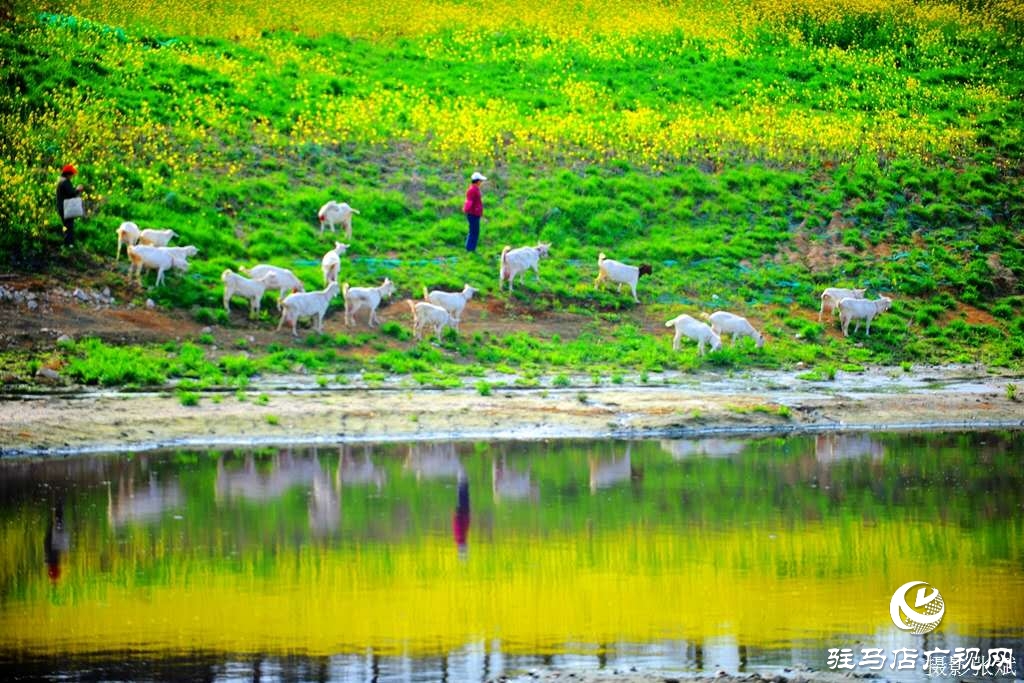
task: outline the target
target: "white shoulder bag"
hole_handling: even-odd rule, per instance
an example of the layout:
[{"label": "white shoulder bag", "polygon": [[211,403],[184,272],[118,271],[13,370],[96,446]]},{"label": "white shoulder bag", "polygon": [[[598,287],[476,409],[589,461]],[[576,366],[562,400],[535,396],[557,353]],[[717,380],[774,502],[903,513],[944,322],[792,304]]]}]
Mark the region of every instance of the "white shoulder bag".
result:
[{"label": "white shoulder bag", "polygon": [[63,209],[64,207],[64,219],[73,218],[84,217],[84,209],[82,197],[73,197],[64,200]]}]

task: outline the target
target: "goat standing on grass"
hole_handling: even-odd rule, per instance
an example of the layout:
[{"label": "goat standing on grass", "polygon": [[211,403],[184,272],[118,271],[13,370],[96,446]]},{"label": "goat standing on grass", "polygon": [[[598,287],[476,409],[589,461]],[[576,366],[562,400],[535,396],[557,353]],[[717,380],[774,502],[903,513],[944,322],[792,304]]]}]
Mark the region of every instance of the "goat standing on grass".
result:
[{"label": "goat standing on grass", "polygon": [[302,317],[316,317],[315,330],[319,333],[323,331],[323,320],[330,302],[338,292],[338,287],[336,283],[331,283],[324,290],[305,293],[294,293],[286,297],[281,304],[282,313],[280,322],[276,329],[280,330],[286,321],[291,325],[293,336],[298,336],[296,328],[298,319]]},{"label": "goat standing on grass", "polygon": [[539,271],[538,264],[540,259],[549,255],[550,244],[540,243],[534,247],[527,246],[514,249],[507,245],[503,250],[500,261],[499,284],[499,291],[503,288],[504,283],[507,279],[509,285],[509,293],[513,291],[513,283],[515,276],[529,269],[534,271],[539,283]]},{"label": "goat standing on grass", "polygon": [[331,282],[337,283],[340,266],[340,256],[345,253],[349,245],[336,241],[334,249],[330,250],[323,256],[321,266],[325,286]]},{"label": "goat standing on grass", "polygon": [[259,316],[261,300],[266,290],[269,281],[273,280],[273,275],[268,275],[263,279],[250,279],[226,269],[222,274],[221,279],[224,284],[223,305],[226,312],[230,313],[230,300],[235,294],[248,300],[250,305],[250,318]]},{"label": "goat standing on grass", "polygon": [[354,325],[354,316],[357,311],[364,307],[368,308],[369,312],[368,325],[372,327],[375,323],[379,323],[376,313],[382,300],[394,294],[395,287],[388,277],[377,287],[349,287],[348,282],[343,285],[342,290],[345,302],[345,325]]},{"label": "goat standing on grass", "polygon": [[819,312],[818,321],[821,322],[823,314],[827,312],[834,313],[838,308],[838,303],[844,298],[848,298],[863,299],[867,289],[852,289],[831,287],[826,289],[820,294],[821,304]]},{"label": "goat standing on grass", "polygon": [[681,338],[685,336],[698,343],[698,352],[702,357],[705,352],[705,344],[709,344],[712,352],[721,348],[721,338],[714,332],[710,326],[686,314],[682,314],[666,322],[665,327],[675,327],[675,333],[673,341],[673,351],[679,351]]},{"label": "goat standing on grass", "polygon": [[167,246],[170,240],[179,236],[176,232],[170,229],[159,230],[155,229],[146,229],[139,232],[138,244],[152,246],[156,246],[160,247]]},{"label": "goat standing on grass", "polygon": [[320,224],[320,234],[322,235],[326,224],[333,232],[335,229],[335,225],[340,223],[345,229],[346,239],[352,240],[352,215],[360,213],[359,211],[352,208],[347,203],[331,200],[321,207],[318,213],[318,217]]},{"label": "goat standing on grass", "polygon": [[716,311],[707,317],[713,330],[719,335],[729,334],[731,339],[733,345],[739,337],[751,337],[755,342],[757,348],[763,347],[765,340],[762,334],[757,331],[745,318],[725,311]]},{"label": "goat standing on grass", "polygon": [[133,269],[135,271],[139,285],[141,286],[141,271],[144,267],[157,270],[157,275],[155,286],[162,284],[165,271],[171,268],[187,272],[189,265],[186,259],[165,251],[159,247],[145,246],[128,246],[127,251],[130,262],[129,273],[129,281],[131,281]]},{"label": "goat standing on grass", "polygon": [[872,319],[891,307],[892,301],[889,297],[881,297],[875,300],[848,297],[839,301],[840,319],[844,336],[848,336],[848,328],[851,320],[857,320],[854,332],[855,334],[859,329],[861,319],[866,321],[866,335],[870,337],[870,328]]},{"label": "goat standing on grass", "polygon": [[121,223],[116,232],[117,236],[117,250],[115,260],[119,260],[122,244],[126,247],[130,246],[134,246],[138,243],[140,235],[140,231],[136,223],[126,221]]},{"label": "goat standing on grass", "polygon": [[[277,306],[279,310],[285,297],[290,293],[299,292],[305,292],[303,283],[288,269],[266,264],[259,264],[250,269],[239,267],[240,272],[256,280],[266,280],[266,286],[270,289],[278,289],[279,293]],[[273,278],[266,278],[269,274]]]},{"label": "goat standing on grass", "polygon": [[653,272],[651,265],[646,263],[639,266],[632,266],[607,258],[604,253],[600,253],[598,259],[599,274],[595,282],[595,286],[606,280],[618,284],[619,292],[624,283],[630,286],[634,302],[639,303],[636,290],[639,278],[644,275],[649,275]]},{"label": "goat standing on grass", "polygon": [[424,299],[434,305],[442,307],[448,312],[451,319],[450,326],[458,331],[462,313],[469,301],[478,290],[465,283],[462,292],[450,292],[435,290],[428,292],[424,286]]},{"label": "goat standing on grass", "polygon": [[415,302],[408,298],[406,302],[409,306],[413,315],[413,326],[414,338],[418,340],[422,339],[424,328],[430,325],[433,329],[434,335],[440,339],[444,326],[451,326],[451,318],[446,308],[427,302]]}]

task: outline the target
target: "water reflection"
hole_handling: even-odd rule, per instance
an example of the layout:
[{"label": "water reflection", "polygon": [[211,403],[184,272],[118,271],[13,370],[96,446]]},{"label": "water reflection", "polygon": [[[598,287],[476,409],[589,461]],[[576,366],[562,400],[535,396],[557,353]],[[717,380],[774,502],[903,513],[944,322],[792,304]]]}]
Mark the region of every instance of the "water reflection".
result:
[{"label": "water reflection", "polygon": [[642,478],[642,469],[634,467],[631,461],[631,450],[632,444],[627,444],[624,451],[621,455],[604,456],[595,454],[589,457],[589,485],[591,493],[596,493],[599,489],[613,487],[619,484],[633,480],[638,480]]},{"label": "water reflection", "polygon": [[[822,669],[828,647],[902,644],[888,619],[888,601],[896,585],[922,577],[941,590],[949,608],[940,633],[929,636],[929,646],[1019,646],[1024,632],[1024,532],[1019,511],[1024,503],[1023,434],[871,434],[798,437],[601,442],[379,444],[302,449],[269,449],[0,462],[0,677],[60,670],[70,679],[86,669],[108,679],[156,679],[489,680],[512,671],[548,665],[700,671],[763,671],[800,663]],[[48,576],[39,567],[41,535]]]},{"label": "water reflection", "polygon": [[183,495],[176,481],[160,483],[155,472],[145,473],[145,484],[136,485],[134,470],[118,475],[116,494],[108,483],[107,517],[112,528],[117,528],[129,523],[153,523],[159,521],[169,509],[184,507]]},{"label": "water reflection", "polygon": [[457,489],[457,500],[452,522],[453,536],[458,550],[458,554],[461,559],[465,559],[468,551],[468,536],[470,525],[470,503],[468,479],[463,471],[458,474]]},{"label": "water reflection", "polygon": [[696,456],[705,456],[715,458],[739,455],[750,444],[750,440],[733,438],[703,438],[701,439],[680,439],[670,440],[666,439],[659,442],[663,450],[674,458],[680,460]]},{"label": "water reflection", "polygon": [[249,453],[244,456],[242,470],[229,469],[226,459],[222,457],[217,460],[217,474],[215,488],[217,500],[223,502],[239,498],[249,499],[255,501],[267,501],[279,498],[291,489],[298,487],[309,488],[322,472],[318,458],[314,455],[296,457],[290,448],[276,453],[265,468],[258,467],[254,453]]},{"label": "water reflection", "polygon": [[455,479],[465,472],[454,442],[429,442],[409,445],[404,467],[415,474],[417,481],[437,479]]},{"label": "water reflection", "polygon": [[881,442],[866,434],[823,434],[815,437],[815,457],[821,463],[826,464],[848,459],[868,458],[876,462],[881,460],[884,455],[884,447]]},{"label": "water reflection", "polygon": [[64,516],[63,499],[58,498],[49,517],[44,538],[44,553],[48,576],[54,583],[60,579],[62,570],[61,566],[62,556],[67,553],[70,547],[70,535],[65,526]]},{"label": "water reflection", "polygon": [[360,448],[362,455],[357,457],[352,446],[346,445],[339,448],[340,462],[338,472],[339,485],[362,485],[373,484],[379,492],[388,480],[386,471],[376,466],[371,459],[372,447],[368,445]]},{"label": "water reflection", "polygon": [[522,472],[508,466],[506,454],[502,454],[493,458],[492,463],[492,490],[494,502],[517,500],[528,500],[534,503],[539,502],[539,487],[532,479],[529,467]]}]

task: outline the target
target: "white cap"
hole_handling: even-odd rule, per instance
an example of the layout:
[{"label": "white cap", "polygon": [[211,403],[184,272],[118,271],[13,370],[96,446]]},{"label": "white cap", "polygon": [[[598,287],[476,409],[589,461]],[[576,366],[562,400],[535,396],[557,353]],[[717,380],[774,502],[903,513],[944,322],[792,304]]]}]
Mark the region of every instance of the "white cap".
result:
[{"label": "white cap", "polygon": [[479,172],[474,172],[471,176],[471,181],[478,181],[478,180],[482,181],[487,180],[487,179],[484,175]]}]

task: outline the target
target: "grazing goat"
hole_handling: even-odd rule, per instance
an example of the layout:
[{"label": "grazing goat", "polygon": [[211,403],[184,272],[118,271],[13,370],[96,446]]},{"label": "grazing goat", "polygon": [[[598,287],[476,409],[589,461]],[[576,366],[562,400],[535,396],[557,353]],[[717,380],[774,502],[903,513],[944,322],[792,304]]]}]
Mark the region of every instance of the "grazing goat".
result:
[{"label": "grazing goat", "polygon": [[[239,268],[240,272],[254,279],[265,280],[268,288],[275,288],[279,290],[278,305],[279,310],[284,299],[289,293],[300,292],[305,292],[304,284],[290,270],[267,264],[259,264],[250,269],[243,267]],[[273,275],[271,279],[267,279],[266,275]]]},{"label": "grazing goat", "polygon": [[260,311],[261,301],[267,287],[267,283],[273,276],[269,275],[262,279],[250,279],[226,269],[222,274],[221,279],[224,284],[223,305],[226,312],[230,313],[230,300],[235,294],[248,300],[250,305],[250,317],[257,317]]},{"label": "grazing goat", "polygon": [[707,317],[714,332],[720,336],[728,333],[731,337],[731,344],[741,337],[750,337],[755,340],[757,349],[763,347],[765,340],[762,334],[757,331],[745,318],[725,311],[716,311]]},{"label": "grazing goat", "polygon": [[675,333],[673,341],[673,351],[679,351],[681,338],[685,336],[697,342],[699,355],[703,356],[705,352],[705,344],[710,344],[712,351],[718,350],[721,346],[721,339],[710,326],[686,314],[682,314],[666,322],[665,327],[675,327]]},{"label": "grazing goat", "polygon": [[339,242],[335,242],[335,247],[327,252],[322,259],[321,268],[323,275],[325,286],[331,282],[337,282],[340,266],[340,256],[345,253],[349,245]]},{"label": "grazing goat", "polygon": [[160,230],[154,229],[146,229],[139,233],[138,244],[161,247],[166,246],[170,240],[179,235],[171,229]]},{"label": "grazing goat", "polygon": [[132,278],[132,272],[135,271],[140,287],[141,285],[141,271],[143,267],[157,270],[157,275],[155,286],[162,284],[165,271],[171,268],[187,271],[189,266],[187,260],[164,251],[160,247],[146,246],[127,246],[127,253],[130,261],[129,274],[129,282]]},{"label": "grazing goat", "polygon": [[140,232],[138,227],[134,222],[126,221],[121,223],[116,232],[117,236],[117,250],[115,260],[119,260],[122,244],[126,247],[131,246],[135,246],[138,242],[140,236]]},{"label": "grazing goat", "polygon": [[428,291],[424,286],[424,299],[435,305],[442,307],[449,313],[451,320],[450,326],[458,331],[462,313],[469,301],[478,290],[465,283],[462,292],[449,292],[438,290]]},{"label": "grazing goat", "polygon": [[424,328],[428,326],[432,327],[435,335],[440,339],[444,326],[451,326],[451,317],[446,309],[428,302],[417,302],[407,299],[406,301],[412,311],[413,319],[414,338],[418,340],[422,339]]},{"label": "grazing goat", "polygon": [[369,309],[368,325],[372,327],[375,322],[379,322],[376,313],[382,300],[394,294],[395,288],[389,277],[385,279],[379,287],[349,287],[347,282],[342,287],[345,303],[345,325],[354,325],[354,316],[357,311],[364,307]]},{"label": "grazing goat", "polygon": [[503,249],[500,262],[499,285],[499,290],[503,289],[503,284],[507,280],[509,284],[509,293],[513,291],[513,283],[515,276],[529,269],[533,269],[539,283],[539,273],[538,264],[540,259],[549,255],[550,244],[540,243],[536,246],[532,247],[527,246],[513,249],[508,245]]},{"label": "grazing goat", "polygon": [[195,256],[198,252],[198,248],[192,245],[186,245],[188,246],[172,247],[155,247],[178,258],[185,259]]},{"label": "grazing goat", "polygon": [[866,320],[866,335],[870,337],[870,328],[872,319],[891,307],[892,301],[889,297],[881,297],[875,300],[847,297],[839,301],[840,319],[844,336],[848,336],[848,328],[851,320],[857,320],[854,333],[859,330],[860,320]]},{"label": "grazing goat", "polygon": [[623,284],[630,285],[634,302],[639,303],[636,290],[639,278],[644,275],[652,274],[652,266],[646,263],[639,266],[632,266],[607,258],[604,253],[600,253],[598,259],[599,274],[595,282],[595,286],[606,280],[617,284],[620,292]]},{"label": "grazing goat", "polygon": [[323,320],[330,302],[338,292],[337,283],[330,283],[324,290],[311,292],[295,293],[288,295],[281,304],[282,315],[277,330],[279,330],[287,320],[292,328],[292,336],[297,336],[296,326],[299,318],[304,317],[316,317],[315,328],[317,332],[323,332]]},{"label": "grazing goat", "polygon": [[335,225],[339,223],[343,225],[345,229],[346,238],[351,240],[352,234],[352,215],[360,213],[359,211],[354,209],[344,202],[341,203],[331,200],[321,207],[318,213],[320,225],[320,234],[322,235],[324,230],[325,224],[330,227],[333,232],[335,229]]},{"label": "grazing goat", "polygon": [[866,289],[857,289],[835,288],[831,287],[824,290],[820,295],[821,303],[818,319],[820,323],[822,317],[826,312],[833,313],[838,307],[838,303],[844,298],[850,298],[861,299],[865,297]]}]

